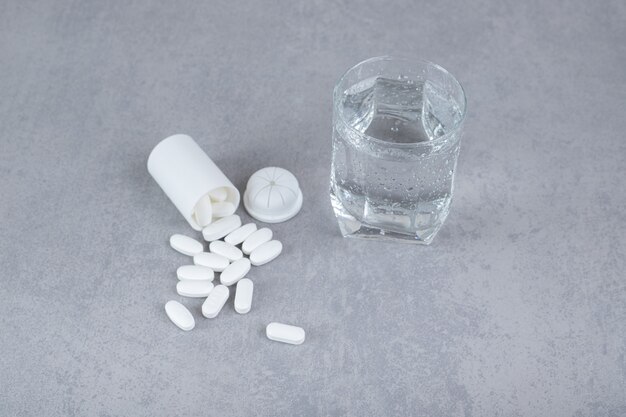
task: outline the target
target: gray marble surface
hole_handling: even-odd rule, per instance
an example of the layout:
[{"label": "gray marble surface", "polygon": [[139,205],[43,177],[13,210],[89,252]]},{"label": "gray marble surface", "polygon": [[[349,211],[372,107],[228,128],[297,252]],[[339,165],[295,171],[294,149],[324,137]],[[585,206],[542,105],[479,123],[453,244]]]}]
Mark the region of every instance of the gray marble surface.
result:
[{"label": "gray marble surface", "polygon": [[[0,416],[528,416],[617,417],[626,415],[626,186],[626,3],[622,1],[450,1],[347,2],[312,0],[301,2],[50,1],[6,0],[0,2],[0,363]],[[452,213],[432,247],[416,247],[341,238],[328,201],[332,87],[343,71],[360,60],[385,53],[424,57],[449,69],[465,86],[469,104]],[[190,260],[167,246],[169,234],[193,232],[147,173],[146,157],[158,140],[178,131],[192,135],[240,189],[254,170],[269,165],[285,166],[299,177],[306,201],[299,216],[273,228],[286,247],[282,257],[250,274],[256,285],[253,311],[240,317],[229,302],[217,320],[200,318],[200,300],[185,300],[175,295],[175,269]],[[307,342],[295,347],[267,341],[263,327],[273,320],[299,324],[307,330]],[[195,331],[184,333],[169,323],[162,307],[169,298],[183,301],[198,319]]]}]

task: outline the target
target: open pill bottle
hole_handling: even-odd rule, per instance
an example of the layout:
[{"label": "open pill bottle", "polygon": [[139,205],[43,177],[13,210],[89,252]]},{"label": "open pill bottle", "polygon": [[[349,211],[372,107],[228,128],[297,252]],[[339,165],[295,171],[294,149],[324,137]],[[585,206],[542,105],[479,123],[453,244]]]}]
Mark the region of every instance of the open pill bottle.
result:
[{"label": "open pill bottle", "polygon": [[148,171],[193,229],[199,231],[203,227],[195,220],[194,211],[199,201],[218,189],[226,190],[226,201],[231,203],[236,211],[240,201],[240,195],[238,190],[219,168],[189,135],[182,134],[175,134],[164,139],[155,146],[148,158],[147,165]]}]

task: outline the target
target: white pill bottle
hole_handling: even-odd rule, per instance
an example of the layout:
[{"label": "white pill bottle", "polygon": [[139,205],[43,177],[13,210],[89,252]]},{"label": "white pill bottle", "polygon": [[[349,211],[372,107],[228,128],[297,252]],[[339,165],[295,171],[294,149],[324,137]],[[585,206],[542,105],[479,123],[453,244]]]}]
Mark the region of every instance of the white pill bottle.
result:
[{"label": "white pill bottle", "polygon": [[164,139],[156,145],[148,157],[147,166],[148,171],[193,229],[199,231],[203,228],[196,220],[194,214],[197,204],[211,193],[221,188],[227,191],[226,201],[232,203],[234,213],[240,203],[240,195],[238,190],[219,168],[189,135],[181,134],[175,134]]}]

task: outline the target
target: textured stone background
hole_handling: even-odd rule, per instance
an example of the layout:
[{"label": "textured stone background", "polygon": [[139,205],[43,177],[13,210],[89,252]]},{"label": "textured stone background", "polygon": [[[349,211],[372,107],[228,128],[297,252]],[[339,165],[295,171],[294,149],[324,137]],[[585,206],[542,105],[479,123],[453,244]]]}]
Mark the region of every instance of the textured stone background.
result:
[{"label": "textured stone background", "polygon": [[[0,3],[0,411],[1,416],[461,416],[626,416],[626,185],[626,3],[622,0],[595,2],[529,0],[354,2],[310,0],[302,2],[208,1],[53,1],[5,0]],[[330,158],[331,90],[342,72],[361,59],[382,54],[418,56],[441,64],[458,77],[467,91],[469,106],[452,214],[430,248],[341,239],[327,195]],[[180,332],[167,319],[162,308],[167,299],[181,299],[198,318],[201,300],[183,300],[175,294],[175,268],[189,260],[167,247],[170,233],[193,233],[145,170],[146,157],[158,140],[178,131],[192,135],[240,188],[255,169],[274,164],[294,171],[306,195],[303,210],[294,220],[273,227],[287,249],[279,260],[251,272],[256,294],[252,313],[239,317],[229,302],[218,320],[199,319],[194,332]],[[270,342],[263,335],[265,324],[274,320],[296,323],[307,329],[307,342],[299,348]]]}]

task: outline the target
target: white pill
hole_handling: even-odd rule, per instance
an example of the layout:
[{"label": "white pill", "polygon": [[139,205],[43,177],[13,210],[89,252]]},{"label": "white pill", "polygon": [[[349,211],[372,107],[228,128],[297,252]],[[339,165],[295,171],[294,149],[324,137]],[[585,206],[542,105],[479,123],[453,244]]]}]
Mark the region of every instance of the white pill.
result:
[{"label": "white pill", "polygon": [[212,221],[213,214],[212,205],[210,198],[206,195],[200,199],[200,200],[196,205],[194,212],[195,218],[197,223],[202,227],[209,225]]},{"label": "white pill", "polygon": [[282,251],[283,247],[281,242],[277,240],[272,240],[261,245],[253,251],[250,255],[250,260],[252,265],[259,266],[267,263],[271,261],[277,257]]},{"label": "white pill", "polygon": [[193,265],[185,265],[177,268],[177,276],[179,280],[202,281],[213,281],[214,277],[214,271],[211,269],[203,266]]},{"label": "white pill", "polygon": [[211,252],[225,257],[231,261],[235,261],[241,259],[243,255],[242,251],[238,248],[234,246],[223,241],[216,240],[210,243],[209,248]]},{"label": "white pill", "polygon": [[224,202],[212,202],[212,212],[214,217],[217,218],[225,217],[231,215],[235,212],[236,208],[234,204],[225,200]]},{"label": "white pill", "polygon": [[186,307],[177,301],[172,300],[165,303],[165,309],[166,313],[169,318],[176,326],[185,331],[192,330],[195,326],[195,321],[192,315]]},{"label": "white pill", "polygon": [[246,238],[243,243],[242,248],[244,254],[248,255],[255,249],[262,244],[267,242],[271,240],[273,236],[272,231],[268,228],[262,228],[251,234],[248,238]]},{"label": "white pill", "polygon": [[305,332],[302,328],[295,326],[275,322],[269,323],[266,328],[266,336],[271,340],[277,341],[290,344],[298,345],[303,343],[305,339]]},{"label": "white pill", "polygon": [[177,251],[186,255],[192,256],[203,251],[203,244],[190,237],[183,235],[179,234],[175,234],[170,237],[170,246]]},{"label": "white pill", "polygon": [[217,316],[226,302],[229,296],[229,291],[227,287],[223,285],[217,285],[204,302],[202,306],[202,313],[204,317],[209,318],[213,318]]},{"label": "white pill", "polygon": [[243,258],[236,261],[231,264],[221,273],[220,278],[220,282],[224,285],[229,286],[235,283],[244,277],[249,271],[251,267],[250,259]]},{"label": "white pill", "polygon": [[245,314],[249,312],[251,308],[253,292],[253,283],[249,278],[245,278],[240,280],[237,284],[236,289],[236,293],[234,303],[234,307],[236,311],[240,314]]},{"label": "white pill", "polygon": [[241,226],[241,221],[238,215],[231,215],[215,221],[205,228],[202,231],[204,239],[207,241],[212,241],[220,239]]},{"label": "white pill", "polygon": [[257,225],[253,223],[249,223],[242,226],[229,234],[224,238],[225,242],[226,242],[232,245],[236,245],[240,244],[245,240],[253,233],[257,230]]},{"label": "white pill", "polygon": [[215,202],[222,202],[226,200],[228,196],[227,188],[221,187],[214,190],[209,193],[210,199]]},{"label": "white pill", "polygon": [[182,280],[177,283],[176,289],[178,294],[182,296],[196,298],[206,297],[210,294],[214,287],[213,283],[210,281],[202,281]]},{"label": "white pill", "polygon": [[207,267],[217,272],[222,272],[229,264],[230,266],[230,261],[224,256],[213,253],[203,252],[193,256],[194,264],[201,266]]}]

